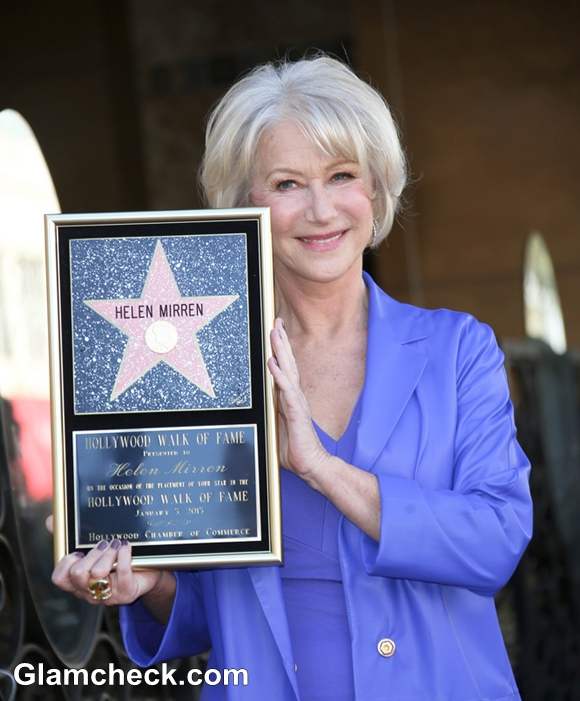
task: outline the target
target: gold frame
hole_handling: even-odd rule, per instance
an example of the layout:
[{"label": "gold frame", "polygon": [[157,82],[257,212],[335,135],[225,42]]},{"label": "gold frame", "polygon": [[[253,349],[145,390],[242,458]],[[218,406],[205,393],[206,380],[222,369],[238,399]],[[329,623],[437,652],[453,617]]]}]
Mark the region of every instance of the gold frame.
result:
[{"label": "gold frame", "polygon": [[133,565],[139,567],[184,568],[218,566],[241,566],[257,564],[279,564],[282,560],[280,486],[276,436],[276,417],[274,403],[274,384],[266,365],[269,352],[269,335],[275,315],[269,208],[246,208],[205,210],[172,210],[166,211],[45,215],[47,285],[50,352],[50,375],[52,434],[54,533],[54,557],[56,562],[69,553],[68,547],[69,535],[68,531],[70,500],[67,491],[67,471],[70,460],[66,452],[65,398],[63,383],[62,295],[59,262],[59,230],[63,227],[80,226],[87,227],[109,225],[188,223],[218,222],[224,220],[257,221],[259,228],[259,275],[260,279],[262,351],[261,360],[264,394],[263,398],[264,412],[268,509],[267,514],[270,548],[263,551],[200,554],[187,555],[179,554],[133,556]]}]

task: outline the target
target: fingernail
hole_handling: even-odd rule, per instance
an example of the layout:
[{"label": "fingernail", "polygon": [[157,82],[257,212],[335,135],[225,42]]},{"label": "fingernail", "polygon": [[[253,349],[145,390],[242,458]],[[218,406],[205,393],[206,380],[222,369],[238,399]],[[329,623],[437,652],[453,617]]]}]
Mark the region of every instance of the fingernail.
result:
[{"label": "fingernail", "polygon": [[82,558],[83,556],[84,558],[86,553],[82,551],[75,551],[73,554],[77,557]]},{"label": "fingernail", "polygon": [[118,550],[121,546],[121,541],[118,539],[114,539],[111,543],[111,548],[115,550]]},{"label": "fingernail", "polygon": [[107,540],[103,540],[102,541],[101,540],[96,548],[102,551],[107,548],[109,544]]},{"label": "fingernail", "polygon": [[121,542],[122,546],[126,546],[129,545],[129,541],[125,539],[124,538]]}]

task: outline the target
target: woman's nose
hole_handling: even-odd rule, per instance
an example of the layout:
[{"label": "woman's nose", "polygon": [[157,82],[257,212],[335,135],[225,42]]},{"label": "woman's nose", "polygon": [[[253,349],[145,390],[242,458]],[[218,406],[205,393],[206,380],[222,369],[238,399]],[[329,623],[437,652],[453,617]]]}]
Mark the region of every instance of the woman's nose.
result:
[{"label": "woman's nose", "polygon": [[334,200],[332,194],[321,184],[315,183],[310,185],[309,190],[309,201],[306,214],[307,220],[313,223],[322,222],[326,222],[332,219],[336,211]]}]

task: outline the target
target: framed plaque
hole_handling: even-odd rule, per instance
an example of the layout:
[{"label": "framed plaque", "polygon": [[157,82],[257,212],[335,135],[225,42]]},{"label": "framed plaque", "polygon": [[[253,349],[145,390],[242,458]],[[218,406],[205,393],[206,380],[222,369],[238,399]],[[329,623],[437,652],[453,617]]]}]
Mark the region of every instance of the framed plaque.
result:
[{"label": "framed plaque", "polygon": [[50,341],[56,561],[74,550],[89,550],[102,539],[131,541],[135,566],[184,567],[277,563],[281,562],[281,521],[272,383],[266,365],[274,315],[269,210],[262,208],[128,213],[46,215],[46,229]]}]

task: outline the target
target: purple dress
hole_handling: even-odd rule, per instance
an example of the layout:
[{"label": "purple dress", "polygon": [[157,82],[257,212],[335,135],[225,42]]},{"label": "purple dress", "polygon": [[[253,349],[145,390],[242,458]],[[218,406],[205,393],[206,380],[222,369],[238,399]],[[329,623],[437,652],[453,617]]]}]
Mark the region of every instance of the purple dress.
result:
[{"label": "purple dress", "polygon": [[[332,503],[294,474],[284,469],[281,476],[284,565],[281,569],[282,584],[292,645],[297,667],[297,677],[301,701],[353,701],[354,695],[351,641],[338,556],[338,528],[340,513]],[[331,454],[351,463],[359,417],[358,400],[349,423],[343,435],[336,441],[314,424],[324,448]]]}]

